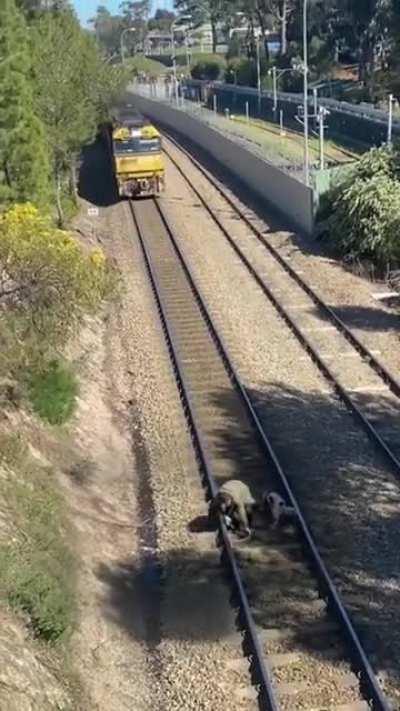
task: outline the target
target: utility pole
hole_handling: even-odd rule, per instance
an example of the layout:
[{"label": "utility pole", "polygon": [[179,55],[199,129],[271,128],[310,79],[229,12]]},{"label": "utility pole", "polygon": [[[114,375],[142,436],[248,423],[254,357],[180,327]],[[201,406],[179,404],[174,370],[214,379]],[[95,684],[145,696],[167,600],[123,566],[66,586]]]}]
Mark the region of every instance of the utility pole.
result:
[{"label": "utility pole", "polygon": [[127,33],[136,31],[136,27],[132,26],[133,27],[126,28],[122,31],[120,41],[120,43],[121,59],[123,65],[125,60],[124,47],[124,37]]},{"label": "utility pole", "polygon": [[315,88],[313,88],[314,109],[314,115],[317,116],[318,112],[318,90],[315,86]]},{"label": "utility pole", "polygon": [[174,89],[175,101],[178,108],[178,95],[177,80],[176,63],[175,46],[175,42],[174,35],[176,19],[172,22],[171,27],[171,45],[172,51],[173,73],[173,77]]},{"label": "utility pole", "polygon": [[258,103],[258,112],[260,116],[261,110],[261,72],[260,59],[260,55],[259,36],[257,36],[256,41],[257,66],[257,81]]},{"label": "utility pole", "polygon": [[182,22],[184,20],[191,20],[191,15],[185,15],[183,16],[179,16],[172,22],[170,30],[171,41],[172,55],[173,67],[173,71],[174,91],[176,104],[177,108],[179,106],[179,102],[177,80],[176,62],[175,45],[175,39],[174,35],[175,31],[175,27],[178,22]]},{"label": "utility pole", "polygon": [[392,137],[393,115],[393,94],[389,94],[389,110],[388,117],[387,138],[387,144],[390,149],[392,146]]},{"label": "utility pole", "polygon": [[320,163],[320,170],[324,170],[324,139],[325,121],[325,117],[331,112],[324,107],[320,105],[317,116],[319,125],[319,141]]},{"label": "utility pole", "polygon": [[304,117],[304,177],[306,186],[309,186],[310,181],[309,172],[309,139],[308,116],[308,69],[307,26],[307,0],[303,0],[303,81],[303,95]]},{"label": "utility pole", "polygon": [[277,109],[277,70],[275,64],[272,68],[273,88],[273,112],[275,113]]}]

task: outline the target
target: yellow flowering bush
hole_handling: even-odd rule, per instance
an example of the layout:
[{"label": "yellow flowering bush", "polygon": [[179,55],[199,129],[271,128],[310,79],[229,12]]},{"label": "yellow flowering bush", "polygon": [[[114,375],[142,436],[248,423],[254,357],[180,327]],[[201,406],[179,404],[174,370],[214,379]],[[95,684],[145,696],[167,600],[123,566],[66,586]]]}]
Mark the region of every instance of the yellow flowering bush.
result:
[{"label": "yellow flowering bush", "polygon": [[88,254],[73,236],[53,226],[50,219],[41,213],[31,203],[16,205],[0,216],[0,306],[3,314],[8,313],[19,316],[21,328],[25,329],[25,335],[36,329],[48,342],[60,344],[65,341],[82,318],[84,314],[96,310],[105,296],[110,292],[113,282],[112,270],[102,250],[97,248]]}]

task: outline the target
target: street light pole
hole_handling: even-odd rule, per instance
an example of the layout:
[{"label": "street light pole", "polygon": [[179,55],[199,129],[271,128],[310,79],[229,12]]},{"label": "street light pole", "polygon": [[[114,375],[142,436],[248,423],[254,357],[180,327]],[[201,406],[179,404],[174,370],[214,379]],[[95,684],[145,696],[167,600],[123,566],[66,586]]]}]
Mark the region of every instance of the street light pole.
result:
[{"label": "street light pole", "polygon": [[392,137],[393,115],[393,94],[389,94],[389,110],[388,117],[387,138],[387,144],[390,149],[392,146]]},{"label": "street light pole", "polygon": [[257,80],[258,102],[258,112],[260,115],[261,107],[261,75],[260,58],[260,54],[259,37],[257,37],[256,39],[256,43],[257,65]]},{"label": "street light pole", "polygon": [[178,107],[178,99],[177,78],[176,67],[175,44],[174,36],[175,26],[178,18],[172,22],[171,27],[171,42],[172,52],[173,70],[174,92],[176,104]]},{"label": "street light pole", "polygon": [[276,66],[274,65],[270,71],[269,69],[267,74],[272,75],[273,83],[273,109],[274,113],[277,111],[278,105],[277,89],[278,83],[279,78],[284,74],[288,72],[293,72],[298,71],[296,67],[286,68],[282,69],[278,71]]},{"label": "street light pole", "polygon": [[303,0],[303,80],[303,90],[304,94],[303,96],[304,118],[304,177],[306,186],[309,186],[310,181],[309,172],[309,147],[308,142],[309,138],[308,115],[308,63],[307,40],[307,0]]},{"label": "street light pole", "polygon": [[122,31],[120,40],[120,44],[121,56],[122,63],[123,65],[125,60],[124,49],[124,44],[123,39],[124,41],[124,35],[127,33],[136,31],[136,27],[132,26],[133,27],[126,28]]},{"label": "street light pole", "polygon": [[177,82],[176,62],[175,47],[175,38],[174,40],[175,25],[183,20],[190,20],[192,15],[185,15],[183,16],[179,16],[172,22],[170,30],[171,38],[171,44],[173,56],[172,55],[173,63],[174,90],[175,95],[175,99],[177,107],[179,106],[179,102]]},{"label": "street light pole", "polygon": [[189,43],[190,36],[188,28],[185,32],[185,40],[186,60],[187,70],[189,74],[190,67],[191,57]]}]

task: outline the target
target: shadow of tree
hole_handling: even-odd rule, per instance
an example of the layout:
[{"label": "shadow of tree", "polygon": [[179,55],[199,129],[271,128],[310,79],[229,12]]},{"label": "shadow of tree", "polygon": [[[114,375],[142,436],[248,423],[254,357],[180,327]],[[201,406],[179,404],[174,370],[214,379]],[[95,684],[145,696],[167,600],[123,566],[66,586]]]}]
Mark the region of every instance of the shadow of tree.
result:
[{"label": "shadow of tree", "polygon": [[119,202],[119,198],[116,184],[113,175],[110,155],[100,140],[98,140],[82,149],[81,162],[79,173],[78,190],[79,196],[96,206],[101,207],[105,207],[113,205]]},{"label": "shadow of tree", "polygon": [[[400,318],[399,314],[389,312],[381,308],[363,307],[364,306],[329,305],[337,316],[342,319],[345,324],[352,328],[357,328],[370,331],[396,331],[400,333]],[[321,310],[315,306],[314,313],[324,320],[329,320],[329,317]]]},{"label": "shadow of tree", "polygon": [[[362,431],[335,397],[316,393],[309,394],[268,382],[264,387],[248,391],[271,443],[289,480],[321,551],[323,557],[341,594],[376,670],[385,672],[400,696],[400,624],[400,485]],[[231,417],[231,392],[214,392],[213,403],[226,413],[228,424],[226,431],[219,430],[219,450],[230,456],[233,437],[237,447],[248,434],[236,426]],[[274,582],[267,570],[257,569],[258,587],[268,589]],[[382,417],[391,416],[390,403],[381,397],[375,400]],[[236,473],[253,486],[256,494],[260,494],[260,482],[239,469]],[[263,487],[276,485],[271,467],[265,467]],[[262,624],[271,624],[270,618],[262,616]],[[301,601],[301,572],[299,585]],[[304,647],[304,640],[297,640]],[[295,585],[295,575],[291,582]]]},{"label": "shadow of tree", "polygon": [[[162,614],[162,638],[179,640],[206,641],[222,640],[232,634],[232,609],[227,603],[231,595],[229,587],[224,578],[224,569],[219,563],[219,552],[204,552],[200,555],[189,549],[175,549],[162,558],[162,567],[157,570],[144,558],[133,559],[129,561],[119,561],[113,566],[100,565],[96,573],[105,586],[103,605],[104,614],[115,622],[136,639],[157,642],[160,636],[160,615]],[[149,594],[149,582],[153,584],[154,595]]]},{"label": "shadow of tree", "polygon": [[[297,391],[268,383],[263,387],[248,391],[307,520],[326,564],[349,612],[376,672],[385,675],[391,696],[400,698],[400,646],[399,623],[400,605],[400,489],[398,483],[373,451],[369,442],[334,396]],[[103,613],[134,637],[157,644],[161,636],[167,639],[209,641],[223,640],[232,634],[232,609],[226,604],[231,594],[215,549],[194,547],[173,549],[162,557],[162,568],[155,567],[152,555],[99,566],[97,573],[104,586]],[[290,647],[306,653],[317,664],[330,658],[336,637],[326,639],[312,626],[327,622],[326,606],[319,599],[318,586],[302,555],[295,527],[273,532],[262,522],[257,528],[253,540],[245,547],[236,548],[250,602],[258,625],[265,628],[291,626],[294,630]],[[221,390],[211,395],[213,405],[223,417],[224,428],[220,418],[210,440],[216,456],[229,458],[232,475],[245,480],[257,496],[266,488],[280,488],[271,465],[264,459],[260,468],[261,457],[250,429],[234,416],[232,392]],[[200,516],[186,525],[192,538],[210,535],[205,518]],[[252,450],[247,470],[235,455]],[[219,484],[227,478],[223,473],[217,476]],[[385,410],[385,399],[380,398],[380,408]]]}]

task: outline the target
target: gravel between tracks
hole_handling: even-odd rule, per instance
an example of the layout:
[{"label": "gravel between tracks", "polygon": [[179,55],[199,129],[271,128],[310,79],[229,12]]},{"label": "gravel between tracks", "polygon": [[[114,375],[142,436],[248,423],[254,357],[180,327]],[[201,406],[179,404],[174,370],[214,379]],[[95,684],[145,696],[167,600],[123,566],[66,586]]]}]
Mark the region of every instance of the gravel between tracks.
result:
[{"label": "gravel between tracks", "polygon": [[[125,218],[117,230],[113,230],[112,251],[122,271],[126,288],[125,307],[120,314],[119,332],[125,354],[135,373],[132,384],[136,402],[140,411],[140,429],[148,457],[157,516],[158,548],[164,572],[163,599],[161,613],[161,642],[158,648],[161,702],[168,711],[196,709],[212,710],[223,704],[233,709],[247,707],[219,683],[226,660],[241,654],[241,636],[235,632],[233,615],[229,607],[229,590],[218,577],[215,583],[210,579],[203,580],[197,571],[193,575],[192,568],[208,572],[215,562],[213,551],[206,546],[203,553],[201,542],[187,529],[190,521],[206,513],[204,498],[198,479],[197,468],[163,337],[144,265],[128,209],[126,204],[119,207]],[[215,620],[215,602],[220,598],[220,618]],[[244,687],[250,681],[244,674],[241,682]],[[212,629],[211,614],[218,628]],[[231,639],[224,643],[224,635]]]},{"label": "gravel between tracks", "polygon": [[[345,269],[338,260],[330,257],[324,251],[324,245],[316,241],[276,226],[265,210],[262,219],[262,208],[259,208],[255,222],[262,232],[266,231],[268,240],[291,265],[297,271],[301,271],[303,279],[312,286],[316,292],[343,320],[369,349],[381,351],[379,357],[393,373],[398,374],[400,367],[400,316],[397,309],[391,307],[384,301],[378,301],[373,294],[391,291],[384,283],[372,282],[367,278],[359,276]],[[224,189],[246,213],[250,213],[248,208],[225,184]],[[215,197],[215,192],[210,185],[203,183],[205,193]],[[173,151],[172,144],[168,144]]]},{"label": "gravel between tracks", "polygon": [[[229,347],[243,380],[259,403],[259,408],[272,442],[292,482],[323,551],[324,556],[352,612],[363,641],[378,671],[385,673],[388,692],[397,699],[396,706],[400,706],[400,673],[398,662],[400,655],[399,613],[400,571],[399,487],[385,465],[376,455],[368,439],[332,393],[320,374],[257,287],[173,166],[168,163],[168,188],[164,203],[198,283],[208,302],[213,318]],[[218,205],[220,217],[232,218],[230,209],[216,198],[213,190],[186,159],[180,156],[179,160],[214,205]],[[246,229],[235,219],[232,223],[235,231]],[[224,408],[223,394],[218,394],[220,407]]]},{"label": "gravel between tracks", "polygon": [[[148,674],[126,666],[121,673],[141,687],[147,684],[147,698],[140,697],[129,706],[120,701],[118,708],[156,709],[160,711],[188,710],[213,711],[217,708],[252,711],[257,707],[251,693],[248,697],[249,676],[244,670],[238,673],[227,670],[228,661],[242,656],[242,637],[236,630],[233,612],[229,604],[230,591],[224,580],[214,543],[208,534],[195,534],[188,529],[190,522],[205,514],[206,508],[191,444],[148,279],[127,204],[121,203],[102,209],[94,230],[107,252],[113,257],[122,273],[124,303],[108,324],[111,389],[123,389],[129,410],[138,477],[145,476],[141,466],[147,469],[155,511],[157,530],[156,554],[161,565],[161,593],[159,614],[161,639],[150,650],[140,635],[140,625],[134,624],[130,631],[133,644],[141,643],[147,660]],[[141,564],[134,552],[141,542],[132,541],[133,553],[119,564],[133,590],[149,573]],[[93,158],[93,169],[99,176],[103,160],[98,147]],[[128,612],[116,597],[114,616],[121,619]],[[100,184],[101,196],[106,188]],[[140,599],[137,603],[140,614]]]}]

